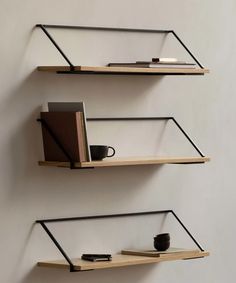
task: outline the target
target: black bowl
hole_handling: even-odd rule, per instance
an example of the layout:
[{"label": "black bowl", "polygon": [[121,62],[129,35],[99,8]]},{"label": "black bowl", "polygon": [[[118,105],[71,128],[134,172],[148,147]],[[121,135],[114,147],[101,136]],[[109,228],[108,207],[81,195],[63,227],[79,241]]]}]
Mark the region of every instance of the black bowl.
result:
[{"label": "black bowl", "polygon": [[159,240],[170,240],[170,234],[168,233],[161,233],[163,234],[159,234],[154,237],[157,238]]},{"label": "black bowl", "polygon": [[154,237],[154,245],[155,249],[159,251],[163,251],[167,250],[170,246],[170,237],[169,233],[164,233],[156,235],[156,237]]},{"label": "black bowl", "polygon": [[170,242],[169,240],[165,241],[159,241],[159,240],[154,238],[154,246],[157,251],[163,251],[167,250],[170,246]]}]

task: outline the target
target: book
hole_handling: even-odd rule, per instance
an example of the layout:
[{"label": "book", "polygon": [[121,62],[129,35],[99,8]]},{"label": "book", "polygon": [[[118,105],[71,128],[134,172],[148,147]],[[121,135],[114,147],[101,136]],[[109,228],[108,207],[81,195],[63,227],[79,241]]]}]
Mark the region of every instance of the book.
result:
[{"label": "book", "polygon": [[149,250],[140,250],[136,249],[132,250],[123,250],[122,249],[121,254],[130,255],[144,256],[155,257],[162,257],[162,258],[166,257],[177,256],[175,255],[190,257],[196,257],[199,253],[199,257],[201,251],[196,249],[195,250],[176,248],[172,247],[165,251]]},{"label": "book", "polygon": [[91,161],[91,157],[89,145],[88,134],[87,125],[86,114],[85,103],[83,102],[48,102],[48,108],[49,112],[82,112],[83,114],[83,121],[82,119],[83,125],[82,129],[83,131],[83,138],[85,139],[84,144],[85,142],[86,154],[86,161]]},{"label": "book", "polygon": [[[73,161],[78,162],[83,162],[87,161],[86,148],[83,129],[83,112],[41,112],[41,118],[45,121],[62,145]],[[47,161],[69,161],[67,156],[61,149],[45,127],[42,124],[42,129],[43,143],[45,159]]]},{"label": "book", "polygon": [[151,64],[166,65],[164,64],[173,65],[191,65],[194,63],[188,63],[184,61],[168,62],[160,62],[144,61],[137,61],[134,63],[139,64]]},{"label": "book", "polygon": [[138,62],[134,63],[110,63],[106,66],[111,67],[122,67],[141,68],[165,68],[174,69],[178,68],[183,69],[191,69],[196,68],[196,64],[192,63],[162,63],[144,62]]},{"label": "book", "polygon": [[165,58],[152,58],[152,62],[165,63],[175,63],[180,61],[176,58],[171,58],[167,57]]},{"label": "book", "polygon": [[141,63],[145,62],[150,63],[160,63],[175,64],[179,63],[182,64],[186,63],[185,61],[181,61],[176,58],[152,58],[152,61],[140,61],[136,61],[136,63],[140,63],[141,62]]}]

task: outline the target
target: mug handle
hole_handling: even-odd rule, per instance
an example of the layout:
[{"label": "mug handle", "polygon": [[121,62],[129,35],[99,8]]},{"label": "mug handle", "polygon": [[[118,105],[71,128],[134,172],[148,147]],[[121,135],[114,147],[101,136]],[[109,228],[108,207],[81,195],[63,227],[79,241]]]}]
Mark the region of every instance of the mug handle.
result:
[{"label": "mug handle", "polygon": [[113,157],[115,154],[115,149],[113,147],[109,146],[108,147],[108,151],[109,149],[109,148],[113,150],[113,153],[111,155],[107,155],[107,157]]}]

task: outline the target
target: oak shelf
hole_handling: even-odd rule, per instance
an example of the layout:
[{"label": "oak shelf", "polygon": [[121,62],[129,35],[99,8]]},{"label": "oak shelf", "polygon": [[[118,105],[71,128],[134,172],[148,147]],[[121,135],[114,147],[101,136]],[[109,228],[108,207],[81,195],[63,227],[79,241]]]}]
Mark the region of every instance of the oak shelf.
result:
[{"label": "oak shelf", "polygon": [[[131,266],[135,265],[146,264],[157,263],[167,261],[181,260],[194,259],[209,256],[209,252],[203,251],[199,251],[193,250],[193,253],[184,254],[178,253],[166,255],[165,257],[152,257],[144,256],[126,255],[120,254],[112,255],[112,260],[108,261],[92,262],[83,260],[78,258],[72,260],[74,267],[76,271],[84,271],[89,270],[102,269],[120,267]],[[56,268],[70,270],[70,265],[64,260],[55,260],[53,261],[41,261],[37,263],[38,266],[43,267]]]},{"label": "oak shelf", "polygon": [[[158,211],[146,211],[116,214],[94,215],[81,216],[77,217],[55,218],[36,220],[36,223],[40,224],[64,258],[63,260],[58,260],[42,261],[38,262],[38,266],[47,267],[67,269],[71,272],[76,272],[86,270],[109,268],[142,264],[157,263],[164,261],[168,261],[201,258],[209,255],[209,253],[205,251],[186,227],[177,215],[173,210],[160,210]],[[64,250],[53,234],[50,230],[47,224],[51,223],[92,220],[112,218],[114,219],[119,218],[133,217],[153,215],[159,215],[161,214],[171,214],[185,231],[198,248],[194,249],[170,248],[166,251],[162,252],[157,252],[154,250],[137,250],[123,249],[120,253],[113,255],[111,261],[101,262],[92,262],[83,260],[79,258],[72,259]]]},{"label": "oak shelf", "polygon": [[82,74],[120,74],[143,75],[204,75],[205,73],[209,73],[209,69],[199,68],[192,68],[194,69],[186,68],[145,68],[123,67],[117,67],[95,66],[73,66],[73,72],[69,66],[38,66],[37,69],[38,71],[51,72],[61,73]]},{"label": "oak shelf", "polygon": [[[37,24],[36,27],[39,27],[51,42],[63,58],[67,62],[68,66],[39,66],[38,69],[40,71],[55,72],[59,73],[82,74],[119,74],[142,75],[203,75],[209,72],[209,70],[204,68],[202,65],[187,47],[179,37],[174,30],[165,30],[143,29],[120,28],[108,27],[102,27],[80,26],[51,25]],[[104,31],[125,32],[142,33],[161,34],[166,35],[171,34],[177,41],[185,50],[195,62],[197,66],[197,69],[181,68],[141,68],[119,67],[97,66],[77,66],[71,62],[49,32],[50,31],[47,30],[51,28],[62,29],[70,29]]]},{"label": "oak shelf", "polygon": [[[81,162],[83,163],[77,162],[74,163],[74,168],[77,168],[106,167],[120,166],[143,165],[167,164],[183,164],[200,163],[204,163],[210,161],[210,157],[140,157],[133,157],[131,158],[108,158],[101,161]],[[70,162],[48,161],[40,161],[38,162],[40,166],[46,166],[61,167],[70,168]]]}]

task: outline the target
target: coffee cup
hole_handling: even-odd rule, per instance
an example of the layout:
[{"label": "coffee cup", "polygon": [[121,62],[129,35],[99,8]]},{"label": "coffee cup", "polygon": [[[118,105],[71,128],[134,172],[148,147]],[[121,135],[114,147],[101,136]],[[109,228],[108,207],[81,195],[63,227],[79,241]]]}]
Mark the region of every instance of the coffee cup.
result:
[{"label": "coffee cup", "polygon": [[[101,160],[107,157],[111,157],[115,155],[115,149],[113,147],[104,145],[90,145],[90,149],[91,157],[92,160]],[[110,148],[112,151],[112,153],[110,155],[108,154],[109,150]]]}]

